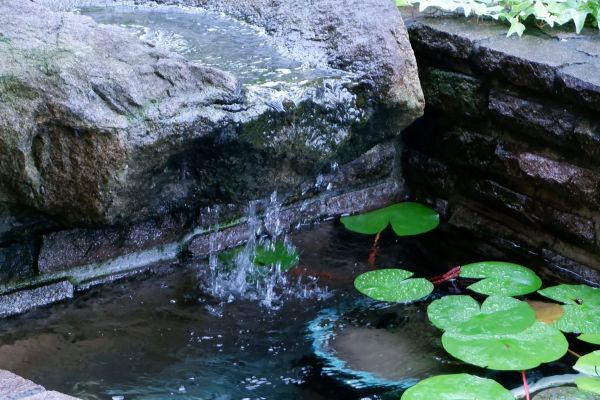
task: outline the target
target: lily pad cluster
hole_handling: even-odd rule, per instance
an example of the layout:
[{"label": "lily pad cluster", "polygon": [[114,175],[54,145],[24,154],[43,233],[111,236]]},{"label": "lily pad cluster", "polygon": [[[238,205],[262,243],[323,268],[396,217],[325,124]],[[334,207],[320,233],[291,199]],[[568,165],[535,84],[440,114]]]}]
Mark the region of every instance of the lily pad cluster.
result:
[{"label": "lily pad cluster", "polygon": [[[584,285],[560,285],[540,290],[543,281],[530,269],[517,264],[497,261],[484,261],[461,266],[458,276],[462,280],[475,280],[466,288],[480,295],[489,296],[481,304],[469,295],[451,295],[435,300],[428,306],[427,313],[432,324],[444,331],[441,339],[444,349],[452,356],[469,364],[494,370],[523,371],[562,358],[568,350],[568,343],[563,332],[581,333],[579,339],[600,345],[600,290]],[[341,221],[349,230],[365,234],[378,234],[390,225],[398,237],[428,232],[439,225],[439,217],[435,211],[417,203],[400,203],[392,206],[360,215],[342,218]],[[423,380],[405,392],[401,400],[442,399],[480,400],[513,399],[512,394],[495,381],[465,374],[437,376]],[[397,269],[382,269],[365,273],[357,277],[354,284],[358,291],[376,300],[403,303],[424,299],[433,292],[433,284],[426,279],[413,277],[413,272]],[[581,390],[600,394],[600,350],[581,358],[574,368],[590,376],[579,378],[576,383]],[[536,292],[561,304],[536,301],[527,302],[514,298]]]}]

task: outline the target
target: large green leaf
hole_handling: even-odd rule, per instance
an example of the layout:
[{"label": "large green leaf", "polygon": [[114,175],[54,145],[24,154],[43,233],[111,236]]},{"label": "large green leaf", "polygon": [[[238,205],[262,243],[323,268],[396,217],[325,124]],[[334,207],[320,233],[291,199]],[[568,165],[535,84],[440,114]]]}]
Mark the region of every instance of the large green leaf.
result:
[{"label": "large green leaf", "polygon": [[535,311],[525,302],[508,297],[492,296],[486,299],[481,306],[470,296],[447,296],[431,303],[427,310],[430,321],[437,327],[441,329],[465,335],[496,334],[505,334],[518,333],[533,325],[536,320]]},{"label": "large green leaf", "polygon": [[511,296],[519,296],[534,292],[540,288],[542,284],[541,280],[534,272],[527,268],[520,265],[506,262],[490,261],[469,264],[461,267],[460,278],[483,279],[471,285],[468,288],[478,293],[486,295]]},{"label": "large green leaf", "polygon": [[578,388],[583,391],[595,393],[600,395],[600,378],[594,377],[581,377],[574,380]]},{"label": "large green leaf", "polygon": [[577,332],[593,334],[600,334],[600,289],[593,288],[586,285],[574,285],[563,284],[538,291],[541,295],[563,303],[564,314],[554,325],[559,329],[565,332]]},{"label": "large green leaf", "polygon": [[411,302],[422,298],[430,294],[433,290],[433,284],[425,279],[421,278],[408,279],[414,274],[412,272],[400,269],[379,269],[381,270],[370,271],[362,274],[357,277],[354,282],[355,288],[360,292],[374,299],[382,301],[399,302]]},{"label": "large green leaf", "polygon": [[400,400],[515,400],[510,392],[494,380],[479,377],[467,374],[453,374],[451,375],[442,375],[436,376],[422,380],[414,386],[405,391]]},{"label": "large green leaf", "polygon": [[586,333],[579,336],[578,337],[579,340],[589,343],[593,344],[600,345],[600,334],[592,334]]},{"label": "large green leaf", "polygon": [[364,234],[375,234],[382,231],[391,223],[394,232],[399,236],[406,236],[415,235],[429,231],[435,228],[439,225],[439,215],[433,210],[419,203],[408,202],[404,202],[359,215],[342,217],[340,222],[348,229],[352,231]]},{"label": "large green leaf", "polygon": [[585,355],[579,358],[573,368],[578,371],[588,375],[600,376],[600,350]]},{"label": "large green leaf", "polygon": [[560,358],[567,352],[568,342],[562,333],[554,327],[539,322],[535,323],[522,332],[511,334],[492,334],[466,335],[458,332],[446,331],[442,337],[442,343],[447,352],[453,356],[465,362],[481,367],[497,370],[524,370],[534,368],[542,363],[554,361]]}]

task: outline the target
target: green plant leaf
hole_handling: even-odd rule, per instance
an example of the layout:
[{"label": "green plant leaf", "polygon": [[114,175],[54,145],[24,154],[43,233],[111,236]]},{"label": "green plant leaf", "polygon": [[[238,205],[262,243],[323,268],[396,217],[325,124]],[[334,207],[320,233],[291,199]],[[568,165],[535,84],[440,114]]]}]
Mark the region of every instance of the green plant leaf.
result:
[{"label": "green plant leaf", "polygon": [[560,358],[567,352],[568,342],[562,333],[554,327],[536,321],[533,325],[521,332],[513,334],[493,334],[467,335],[447,330],[442,337],[442,344],[446,351],[456,358],[473,365],[496,370],[511,370],[516,371],[534,368],[543,363],[554,361]]},{"label": "green plant leaf", "polygon": [[527,303],[508,297],[492,296],[486,299],[481,306],[469,296],[447,296],[431,303],[427,310],[430,321],[438,328],[464,335],[497,334],[508,334],[521,332],[534,324],[536,320],[535,312]]},{"label": "green plant leaf", "polygon": [[579,358],[573,368],[578,371],[588,375],[600,376],[600,350],[590,353],[585,355]]},{"label": "green plant leaf", "polygon": [[510,392],[494,380],[479,377],[467,374],[453,374],[451,375],[441,375],[428,378],[421,381],[414,386],[405,391],[400,400],[504,400],[515,400]]},{"label": "green plant leaf", "polygon": [[589,343],[593,344],[600,345],[600,334],[593,334],[585,333],[578,336],[579,341],[580,340]]},{"label": "green plant leaf", "polygon": [[518,296],[534,292],[540,288],[542,284],[541,280],[534,272],[527,268],[517,264],[505,262],[492,261],[474,263],[462,266],[460,276],[461,278],[484,279],[469,286],[469,289],[481,294],[487,295],[510,296]]},{"label": "green plant leaf", "polygon": [[364,234],[375,234],[382,231],[391,223],[393,231],[399,236],[409,236],[427,232],[435,228],[439,225],[439,215],[433,210],[419,203],[407,202],[402,202],[377,210],[358,215],[342,217],[340,220],[347,229],[356,232]]},{"label": "green plant leaf", "polygon": [[600,289],[590,287],[582,284],[578,285],[561,284],[559,285],[539,290],[538,293],[546,297],[564,304],[579,305],[589,305],[600,306]]},{"label": "green plant leaf", "polygon": [[414,274],[412,272],[400,269],[379,269],[381,270],[370,271],[362,274],[357,277],[354,282],[355,288],[360,292],[376,300],[403,303],[415,301],[427,296],[433,291],[433,284],[425,279],[421,278],[408,279]]},{"label": "green plant leaf", "polygon": [[459,324],[467,321],[481,312],[480,304],[470,296],[462,295],[450,295],[434,301],[428,306],[427,310],[428,318],[433,325],[442,330],[447,330]]},{"label": "green plant leaf", "polygon": [[600,378],[592,377],[581,377],[574,380],[578,388],[583,391],[595,393],[600,395]]},{"label": "green plant leaf", "polygon": [[542,295],[551,299],[566,304],[563,306],[564,312],[562,317],[554,323],[557,328],[565,332],[577,332],[593,334],[600,334],[600,289],[593,288],[586,285],[574,285],[563,284],[537,291]]}]

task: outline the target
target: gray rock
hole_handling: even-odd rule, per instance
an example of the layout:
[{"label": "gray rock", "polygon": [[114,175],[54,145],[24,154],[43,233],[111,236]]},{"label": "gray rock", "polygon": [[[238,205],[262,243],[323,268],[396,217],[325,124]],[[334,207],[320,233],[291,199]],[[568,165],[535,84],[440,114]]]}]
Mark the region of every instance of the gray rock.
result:
[{"label": "gray rock", "polygon": [[53,303],[73,297],[74,289],[73,285],[68,281],[59,281],[61,282],[51,283],[43,286],[1,295],[0,298],[0,317],[19,314],[27,311],[33,308]]},{"label": "gray rock", "polygon": [[23,378],[8,371],[4,370],[0,370],[0,398],[7,400],[77,400],[77,398],[59,393],[54,391],[46,391],[42,386],[38,385],[31,381]]},{"label": "gray rock", "polygon": [[0,53],[9,55],[0,59],[0,203],[12,213],[34,211],[49,215],[62,227],[139,221],[177,209],[220,203],[242,203],[277,189],[291,190],[334,160],[349,161],[385,138],[395,135],[422,113],[424,104],[412,51],[399,12],[390,0],[374,0],[344,4],[329,0],[315,1],[308,7],[293,1],[207,1],[189,2],[245,19],[264,27],[287,56],[315,68],[336,68],[354,79],[316,80],[287,100],[271,96],[272,92],[244,88],[232,74],[190,62],[180,56],[142,42],[129,31],[116,26],[100,25],[87,17],[66,12],[53,12],[40,4],[55,5],[65,3],[50,1],[24,2],[11,0],[0,3]]}]

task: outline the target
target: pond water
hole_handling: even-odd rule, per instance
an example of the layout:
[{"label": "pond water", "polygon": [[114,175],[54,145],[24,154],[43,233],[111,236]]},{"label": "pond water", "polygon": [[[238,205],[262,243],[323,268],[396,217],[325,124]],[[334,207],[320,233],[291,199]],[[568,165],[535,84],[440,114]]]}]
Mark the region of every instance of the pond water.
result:
[{"label": "pond water", "polygon": [[[367,379],[347,371],[367,367],[379,377],[394,380],[413,380],[441,372],[463,371],[492,376],[508,387],[519,386],[519,373],[495,373],[458,364],[438,348],[440,333],[428,323],[424,313],[428,301],[407,306],[368,302],[351,287],[354,277],[368,269],[367,263],[372,237],[350,233],[334,223],[330,222],[294,234],[289,239],[300,251],[300,265],[286,274],[288,281],[285,291],[273,288],[281,296],[270,305],[244,297],[223,300],[211,291],[211,268],[205,263],[188,262],[162,266],[153,273],[118,283],[92,289],[66,304],[55,305],[4,321],[0,328],[0,368],[10,370],[50,388],[87,399],[316,399],[398,399],[398,386],[369,386]],[[423,242],[412,239],[399,239],[387,231],[381,239],[377,265],[415,270],[422,276],[437,275],[451,265],[439,262],[452,256],[422,252]],[[529,373],[533,378],[569,372],[572,358],[561,362],[552,363]],[[336,337],[331,341],[323,341],[316,332],[325,327]],[[449,284],[436,290],[436,296],[459,289]],[[332,356],[346,358],[345,370],[336,367]],[[438,241],[435,232],[423,235],[423,240]]]}]

